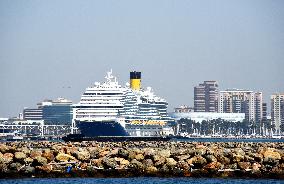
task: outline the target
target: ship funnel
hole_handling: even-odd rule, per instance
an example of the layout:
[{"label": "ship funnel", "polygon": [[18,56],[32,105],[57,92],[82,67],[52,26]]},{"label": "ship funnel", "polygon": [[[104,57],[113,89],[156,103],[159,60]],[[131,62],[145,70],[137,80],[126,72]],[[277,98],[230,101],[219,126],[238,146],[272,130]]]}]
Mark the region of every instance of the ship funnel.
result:
[{"label": "ship funnel", "polygon": [[132,71],[131,73],[130,71],[130,86],[132,90],[140,90],[141,86],[141,72]]}]

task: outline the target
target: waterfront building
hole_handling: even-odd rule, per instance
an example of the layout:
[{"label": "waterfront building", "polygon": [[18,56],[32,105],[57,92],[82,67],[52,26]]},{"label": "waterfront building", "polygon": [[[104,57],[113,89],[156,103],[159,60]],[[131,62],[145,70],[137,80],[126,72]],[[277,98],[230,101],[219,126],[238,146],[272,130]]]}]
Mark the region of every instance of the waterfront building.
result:
[{"label": "waterfront building", "polygon": [[227,90],[219,92],[218,105],[218,112],[223,113],[245,113],[245,119],[249,121],[251,121],[258,122],[262,120],[263,114],[263,107],[262,92],[254,92],[249,90],[233,89],[227,89]]},{"label": "waterfront building", "polygon": [[38,104],[40,109],[42,109],[43,115],[43,119],[45,123],[50,124],[71,124],[72,120],[72,101],[68,100],[64,98],[58,98],[55,100],[47,100]]},{"label": "waterfront building", "polygon": [[194,108],[184,105],[182,105],[179,107],[174,108],[174,112],[179,113],[184,113],[193,112],[194,110]]},{"label": "waterfront building", "polygon": [[272,95],[271,96],[271,119],[275,126],[276,133],[279,134],[280,134],[281,130],[281,124],[283,127],[284,121],[284,93],[276,93]]},{"label": "waterfront building", "polygon": [[203,83],[198,85],[199,86],[194,87],[194,111],[197,112],[217,112],[218,108],[217,109],[218,97],[218,85],[216,81],[204,81]]},{"label": "waterfront building", "polygon": [[42,109],[36,108],[25,108],[23,111],[23,119],[26,120],[39,120],[43,119],[43,114]]},{"label": "waterfront building", "polygon": [[72,101],[68,100],[64,98],[59,98],[55,100],[44,100],[44,101],[37,104],[39,108],[28,108],[24,109],[23,114],[23,119],[26,120],[43,120],[47,124],[71,124],[72,120]]},{"label": "waterfront building", "polygon": [[245,119],[245,114],[243,113],[222,113],[204,112],[194,112],[182,113],[178,113],[174,112],[176,113],[170,113],[170,116],[176,120],[179,120],[183,118],[185,119],[189,119],[200,123],[205,120],[206,121],[208,121],[216,119],[221,119],[227,121],[235,122],[242,121]]}]

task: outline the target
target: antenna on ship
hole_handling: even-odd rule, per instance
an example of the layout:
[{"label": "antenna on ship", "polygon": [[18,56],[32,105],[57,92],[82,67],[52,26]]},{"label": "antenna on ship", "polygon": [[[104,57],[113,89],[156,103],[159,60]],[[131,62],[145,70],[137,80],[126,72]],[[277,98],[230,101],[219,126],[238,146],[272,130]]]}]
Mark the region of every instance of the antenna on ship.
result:
[{"label": "antenna on ship", "polygon": [[114,78],[112,74],[112,69],[110,69],[109,73],[108,71],[106,76],[107,77],[105,77],[107,81],[107,83],[110,83],[112,81],[110,80]]}]

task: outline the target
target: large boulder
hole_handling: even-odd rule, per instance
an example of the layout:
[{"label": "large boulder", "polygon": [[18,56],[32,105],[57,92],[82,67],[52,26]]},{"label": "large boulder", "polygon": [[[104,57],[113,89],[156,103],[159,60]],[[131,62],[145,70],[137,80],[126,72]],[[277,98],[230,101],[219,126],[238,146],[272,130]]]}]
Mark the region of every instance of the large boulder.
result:
[{"label": "large boulder", "polygon": [[266,150],[263,154],[264,158],[264,161],[268,161],[269,159],[276,160],[280,160],[281,158],[281,157],[280,153],[279,153],[272,149],[270,149]]},{"label": "large boulder", "polygon": [[24,163],[26,164],[30,164],[35,160],[29,157],[28,157],[24,159]]},{"label": "large boulder", "polygon": [[123,150],[122,148],[118,150],[118,156],[122,157],[123,158],[128,158],[129,154],[128,150],[124,149]]},{"label": "large boulder", "polygon": [[13,159],[14,155],[11,153],[5,153],[2,158],[3,158],[3,162],[7,164],[11,163],[12,161],[13,163]]},{"label": "large boulder", "polygon": [[151,148],[147,148],[143,150],[144,152],[144,157],[147,158],[152,158],[155,154],[155,150]]},{"label": "large boulder", "polygon": [[135,169],[137,171],[142,171],[144,169],[144,165],[140,162],[135,159],[133,159],[130,163],[129,167]]},{"label": "large boulder", "polygon": [[42,157],[46,158],[48,161],[49,162],[54,160],[54,156],[53,151],[52,151],[49,149],[45,149],[42,154]]},{"label": "large boulder", "polygon": [[47,159],[41,156],[37,156],[37,158],[36,156],[33,162],[34,167],[35,166],[39,166],[47,164]]},{"label": "large boulder", "polygon": [[25,153],[21,152],[16,152],[14,153],[15,159],[16,160],[21,162],[25,160],[24,159],[28,158],[27,157]]},{"label": "large boulder", "polygon": [[182,161],[178,161],[176,166],[181,169],[185,170],[189,170],[190,168],[190,167],[186,161],[184,160],[180,160]]},{"label": "large boulder", "polygon": [[166,158],[166,165],[169,167],[175,167],[177,164],[177,162],[172,158]]},{"label": "large boulder", "polygon": [[203,166],[207,163],[206,159],[199,155],[193,157],[189,159],[187,160],[189,161],[187,161],[189,165],[194,165],[192,166],[197,167],[199,168]]},{"label": "large boulder", "polygon": [[156,163],[154,164],[157,168],[157,166],[162,166],[166,161],[166,159],[165,158],[158,155],[154,155],[153,157],[153,161]]},{"label": "large boulder", "polygon": [[158,169],[154,166],[148,166],[150,167],[146,167],[145,172],[146,170],[146,174],[153,175],[155,175],[158,171]]},{"label": "large boulder", "polygon": [[104,158],[102,161],[102,162],[106,169],[107,168],[115,169],[118,165],[115,159],[116,158]]},{"label": "large boulder", "polygon": [[147,167],[153,166],[153,161],[150,159],[146,159],[142,161],[142,162],[145,167]]},{"label": "large boulder", "polygon": [[5,153],[9,151],[9,147],[5,144],[0,144],[0,152],[4,154]]},{"label": "large boulder", "polygon": [[140,161],[144,160],[144,158],[143,154],[140,153],[136,155],[135,158],[136,160]]},{"label": "large boulder", "polygon": [[9,167],[11,170],[19,171],[21,168],[22,166],[23,165],[18,162],[13,162],[15,163],[11,163]]},{"label": "large boulder", "polygon": [[204,145],[197,145],[195,151],[195,155],[199,155],[202,156],[206,153],[207,149]]},{"label": "large boulder", "polygon": [[246,170],[251,168],[251,163],[249,162],[239,162],[237,163],[239,168],[242,170]]},{"label": "large boulder", "polygon": [[76,158],[70,155],[62,153],[60,153],[56,156],[56,160],[60,162],[75,161],[76,159]]},{"label": "large boulder", "polygon": [[171,154],[170,150],[162,150],[158,152],[158,156],[159,154],[160,156],[165,158],[169,158]]},{"label": "large boulder", "polygon": [[36,170],[40,171],[44,173],[49,173],[53,170],[53,166],[48,164],[45,164],[41,166],[36,166]]},{"label": "large boulder", "polygon": [[74,157],[81,161],[88,161],[90,158],[90,153],[87,151],[76,151],[73,155]]},{"label": "large boulder", "polygon": [[175,158],[179,161],[186,160],[190,158],[190,155],[178,155],[180,156],[175,156]]},{"label": "large boulder", "polygon": [[30,156],[33,160],[34,159],[37,157],[42,155],[42,151],[40,150],[33,150],[30,152]]},{"label": "large boulder", "polygon": [[211,171],[218,171],[218,170],[223,168],[223,165],[219,162],[213,161],[215,162],[211,162],[209,163],[204,166],[204,169]]},{"label": "large boulder", "polygon": [[204,157],[207,161],[208,162],[217,162],[217,158],[213,155],[205,155]]},{"label": "large boulder", "polygon": [[30,175],[35,173],[35,168],[31,166],[26,166],[22,168],[21,171],[25,174]]}]

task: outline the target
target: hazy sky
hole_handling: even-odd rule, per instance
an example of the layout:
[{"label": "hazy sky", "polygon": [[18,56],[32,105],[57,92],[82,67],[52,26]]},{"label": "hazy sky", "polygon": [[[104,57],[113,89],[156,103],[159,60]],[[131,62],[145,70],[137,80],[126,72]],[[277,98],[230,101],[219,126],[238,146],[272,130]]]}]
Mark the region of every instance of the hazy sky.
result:
[{"label": "hazy sky", "polygon": [[114,73],[122,84],[128,81],[130,70],[142,71],[142,83],[144,87],[152,86],[157,94],[165,98],[169,103],[169,109],[182,104],[193,105],[193,87],[205,80],[217,80],[221,90],[228,88],[241,88],[262,91],[267,102],[270,94],[278,91],[284,93],[284,0],[197,0],[193,1],[171,0],[140,1],[126,0],[77,1],[63,0],[58,1],[0,0],[0,117],[16,116],[25,107],[35,107],[37,103],[45,99],[53,99],[59,97],[65,97],[77,103],[86,87],[90,86],[96,81],[103,81],[107,71],[112,68]]}]

